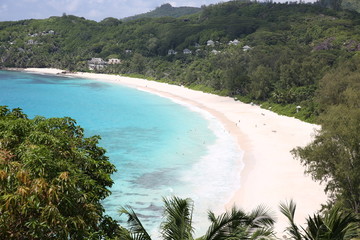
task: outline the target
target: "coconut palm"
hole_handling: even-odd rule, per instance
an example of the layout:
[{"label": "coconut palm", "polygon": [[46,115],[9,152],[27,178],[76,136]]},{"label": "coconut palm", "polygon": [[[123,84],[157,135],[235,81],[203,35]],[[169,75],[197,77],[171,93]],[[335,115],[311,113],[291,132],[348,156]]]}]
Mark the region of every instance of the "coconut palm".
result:
[{"label": "coconut palm", "polygon": [[[163,239],[182,240],[189,240],[193,239],[192,235],[193,233],[192,222],[193,204],[190,199],[181,199],[177,197],[174,197],[169,199],[165,198],[163,200],[165,205],[164,210],[164,220],[161,225],[161,234]],[[131,207],[122,207],[119,212],[120,214],[124,214],[128,216],[127,222],[129,226],[129,231],[126,239],[141,240],[151,240],[150,234],[148,234],[138,217]]]},{"label": "coconut palm", "polygon": [[[272,225],[275,222],[268,212],[262,207],[257,208],[249,214],[234,207],[228,212],[226,212],[216,217],[214,213],[210,211],[208,215],[211,223],[205,236],[202,237],[198,240],[253,239],[269,239],[273,237]],[[192,224],[193,202],[189,199],[181,199],[177,197],[173,197],[169,199],[164,198],[164,220],[161,225],[161,234],[163,239],[168,240],[190,240],[194,239],[193,235],[194,231]],[[120,210],[120,214],[124,214],[128,216],[129,232],[123,238],[127,240],[151,240],[151,238],[134,211],[129,207],[125,207]]]},{"label": "coconut palm", "polygon": [[125,214],[129,217],[128,218],[127,222],[129,226],[129,231],[123,232],[123,234],[122,238],[126,240],[151,240],[150,234],[148,234],[146,230],[143,226],[137,215],[131,207],[122,207],[119,211],[120,215]]},{"label": "coconut palm", "polygon": [[313,217],[307,217],[307,228],[299,227],[295,224],[294,219],[296,209],[296,205],[292,200],[288,203],[281,203],[280,208],[281,212],[289,219],[290,225],[287,229],[287,231],[292,239],[299,240],[350,240],[356,236],[356,231],[357,227],[354,223],[358,220],[351,214],[345,214],[341,212],[339,208],[335,207],[333,208],[322,216],[318,214],[314,214]]},{"label": "coconut palm", "polygon": [[192,226],[193,203],[191,199],[187,198],[188,199],[181,199],[177,197],[175,197],[168,199],[164,198],[164,220],[161,225],[161,234],[164,240],[193,240],[193,234],[194,230]]},{"label": "coconut palm", "polygon": [[273,237],[273,232],[272,227],[274,223],[274,219],[269,213],[263,206],[260,206],[248,214],[241,210],[234,207],[229,212],[225,212],[217,217],[216,218],[214,213],[210,211],[208,215],[211,224],[206,234],[202,239],[207,240],[239,239],[269,239]]}]

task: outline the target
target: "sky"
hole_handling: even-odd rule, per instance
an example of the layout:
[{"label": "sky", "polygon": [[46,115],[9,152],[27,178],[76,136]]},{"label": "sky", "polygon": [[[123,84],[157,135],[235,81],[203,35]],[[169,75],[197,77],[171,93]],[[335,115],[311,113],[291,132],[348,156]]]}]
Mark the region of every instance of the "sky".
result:
[{"label": "sky", "polygon": [[[199,7],[203,5],[208,5],[220,2],[221,0],[0,0],[0,21],[13,21],[27,19],[42,19],[54,16],[61,16],[65,13],[68,15],[74,15],[88,19],[98,21],[108,17],[122,18],[148,12],[165,3],[169,3],[175,7],[186,6]],[[223,0],[221,2],[225,2],[229,0]],[[306,0],[310,2],[314,0]],[[277,0],[280,1],[287,1],[285,0]]]}]

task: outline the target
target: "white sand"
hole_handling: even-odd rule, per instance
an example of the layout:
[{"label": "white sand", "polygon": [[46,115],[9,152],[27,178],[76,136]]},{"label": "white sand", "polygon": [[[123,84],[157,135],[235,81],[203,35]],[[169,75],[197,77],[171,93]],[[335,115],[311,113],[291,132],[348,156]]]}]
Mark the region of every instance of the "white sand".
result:
[{"label": "white sand", "polygon": [[[241,174],[241,180],[238,191],[234,193],[233,197],[226,207],[230,207],[234,204],[248,211],[263,203],[276,213],[277,219],[276,228],[279,237],[288,225],[286,219],[280,214],[278,207],[280,202],[292,199],[297,203],[297,210],[296,214],[298,223],[302,224],[307,216],[311,215],[320,209],[320,205],[326,202],[326,197],[323,191],[324,188],[303,174],[304,170],[299,161],[294,159],[290,151],[297,146],[304,146],[310,142],[314,133],[314,128],[318,130],[319,126],[306,123],[293,118],[278,115],[272,112],[249,104],[245,104],[228,97],[223,97],[192,90],[179,86],[172,85],[146,80],[112,75],[85,73],[67,74],[68,75],[117,83],[144,90],[191,104],[207,111],[219,119],[230,133],[237,139],[239,146],[244,152],[244,159],[238,159],[246,164]],[[56,69],[26,69],[26,71],[39,73],[56,74],[63,71]]]}]

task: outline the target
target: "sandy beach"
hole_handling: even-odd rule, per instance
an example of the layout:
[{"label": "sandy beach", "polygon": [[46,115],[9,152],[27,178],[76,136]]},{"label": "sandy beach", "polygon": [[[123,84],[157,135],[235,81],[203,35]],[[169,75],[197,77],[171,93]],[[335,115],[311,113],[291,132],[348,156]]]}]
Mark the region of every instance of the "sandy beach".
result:
[{"label": "sandy beach", "polygon": [[[321,185],[313,181],[310,176],[304,176],[304,170],[299,161],[294,159],[290,151],[297,146],[304,146],[311,141],[315,131],[319,126],[303,122],[294,118],[282,116],[256,106],[240,102],[228,97],[224,97],[192,90],[183,87],[141,79],[124,77],[116,75],[111,75],[87,73],[66,73],[65,75],[111,82],[120,84],[146,91],[189,104],[193,105],[207,111],[219,120],[238,143],[239,147],[244,151],[244,158],[238,160],[244,162],[245,166],[241,173],[241,180],[239,187],[225,207],[230,207],[234,204],[248,211],[261,204],[265,205],[275,212],[277,218],[276,229],[278,236],[283,236],[282,232],[288,225],[286,220],[280,213],[278,209],[279,203],[292,199],[297,203],[296,220],[301,225],[307,216],[311,215],[320,209],[320,205],[327,201]],[[35,69],[31,68],[24,71],[49,74],[62,74],[63,70],[53,69]]]}]

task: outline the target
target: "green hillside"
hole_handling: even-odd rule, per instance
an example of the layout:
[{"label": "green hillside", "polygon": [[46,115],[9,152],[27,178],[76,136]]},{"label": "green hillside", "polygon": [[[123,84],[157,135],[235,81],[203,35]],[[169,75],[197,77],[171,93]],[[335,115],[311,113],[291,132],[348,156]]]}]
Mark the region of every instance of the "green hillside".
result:
[{"label": "green hillside", "polygon": [[360,12],[360,1],[356,0],[343,0],[342,3],[342,7],[345,9],[353,10],[359,12]]},{"label": "green hillside", "polygon": [[191,7],[174,7],[170,4],[167,3],[162,5],[154,10],[150,11],[150,12],[128,17],[121,20],[126,21],[134,20],[142,18],[149,18],[168,17],[172,17],[176,18],[180,17],[197,13],[201,11],[201,8]]},{"label": "green hillside", "polygon": [[[276,111],[313,122],[323,108],[314,101],[321,80],[334,69],[358,57],[360,46],[360,14],[349,11],[337,11],[323,7],[319,4],[291,4],[259,3],[244,1],[231,1],[226,3],[211,5],[203,8],[201,12],[187,16],[186,20],[170,17],[140,19],[124,22],[114,18],[108,18],[98,23],[71,15],[40,20],[28,20],[0,23],[0,65],[4,67],[54,67],[74,70],[89,71],[88,61],[92,58],[117,58],[121,59],[121,64],[107,65],[96,70],[104,73],[139,74],[147,78],[156,79],[216,93],[236,97],[246,101],[260,102]],[[296,112],[296,105],[302,106],[302,111]]]}]

